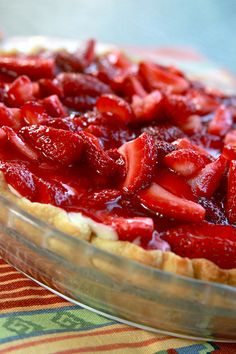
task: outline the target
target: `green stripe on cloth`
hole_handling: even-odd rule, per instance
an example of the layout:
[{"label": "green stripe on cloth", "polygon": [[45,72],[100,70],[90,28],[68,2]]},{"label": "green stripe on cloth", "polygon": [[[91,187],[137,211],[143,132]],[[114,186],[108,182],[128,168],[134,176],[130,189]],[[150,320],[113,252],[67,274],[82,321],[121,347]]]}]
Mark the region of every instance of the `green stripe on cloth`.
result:
[{"label": "green stripe on cloth", "polygon": [[77,332],[113,324],[114,322],[87,310],[79,308],[69,309],[62,309],[60,308],[55,311],[46,312],[39,313],[39,311],[29,313],[18,316],[6,316],[0,319],[0,343],[18,339],[28,338],[34,336],[39,336],[51,333],[74,331]]}]

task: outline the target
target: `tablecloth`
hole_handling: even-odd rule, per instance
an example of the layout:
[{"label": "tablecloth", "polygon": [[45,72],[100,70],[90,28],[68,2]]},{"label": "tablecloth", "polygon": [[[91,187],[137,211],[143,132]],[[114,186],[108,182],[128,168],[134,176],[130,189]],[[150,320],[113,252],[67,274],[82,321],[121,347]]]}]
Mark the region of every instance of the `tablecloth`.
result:
[{"label": "tablecloth", "polygon": [[103,353],[132,354],[140,353],[151,354],[157,353],[162,354],[201,354],[214,353],[231,354],[236,353],[236,344],[227,344],[211,342],[199,342],[160,335],[135,328],[119,323],[72,304],[43,288],[0,259],[0,354],[42,354]]},{"label": "tablecloth", "polygon": [[[131,354],[141,353],[150,354],[158,353],[163,354],[205,354],[209,353],[236,354],[236,344],[227,344],[211,342],[199,342],[156,334],[119,323],[72,304],[43,288],[0,259],[0,354],[41,354],[104,353]],[[176,65],[196,73],[201,73],[200,77],[205,77],[219,86],[236,90],[235,80],[230,73],[209,62],[199,54],[189,50],[166,48],[159,50],[142,50],[138,48],[126,48],[132,55],[141,56],[170,64],[174,61]]]}]

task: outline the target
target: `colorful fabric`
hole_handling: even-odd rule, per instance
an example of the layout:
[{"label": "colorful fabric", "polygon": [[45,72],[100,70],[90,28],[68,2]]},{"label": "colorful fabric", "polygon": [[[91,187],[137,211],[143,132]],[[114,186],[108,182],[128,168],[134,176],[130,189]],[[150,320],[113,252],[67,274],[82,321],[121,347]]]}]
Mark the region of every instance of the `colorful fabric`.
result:
[{"label": "colorful fabric", "polygon": [[226,344],[199,342],[159,335],[121,324],[74,305],[51,293],[23,275],[0,259],[0,354],[6,354],[10,353],[17,354],[36,354],[40,353],[49,354],[55,353],[59,354],[82,353],[114,353],[121,354],[144,353],[177,354],[236,353],[236,344]]},{"label": "colorful fabric", "polygon": [[[143,354],[206,354],[211,353],[236,354],[236,344],[227,344],[208,342],[198,342],[156,334],[121,324],[74,305],[44,289],[0,259],[0,354],[56,354],[90,353]],[[177,65],[187,69],[195,68],[197,72],[201,72],[204,77],[207,73],[209,81],[218,82],[227,89],[236,87],[235,80],[230,74],[209,63],[195,52],[170,48],[159,50],[142,50],[135,48],[127,48],[133,55],[142,56],[144,53],[147,58],[171,63],[171,57]]]},{"label": "colorful fabric", "polygon": [[159,335],[118,323],[77,306],[73,305],[38,285],[0,259],[0,354],[36,354],[40,353],[49,354],[55,353],[60,354],[85,353],[113,353],[128,354],[139,353],[152,354],[156,353],[165,354],[195,354],[220,353],[231,354],[236,353],[236,344],[226,344],[199,342]]}]

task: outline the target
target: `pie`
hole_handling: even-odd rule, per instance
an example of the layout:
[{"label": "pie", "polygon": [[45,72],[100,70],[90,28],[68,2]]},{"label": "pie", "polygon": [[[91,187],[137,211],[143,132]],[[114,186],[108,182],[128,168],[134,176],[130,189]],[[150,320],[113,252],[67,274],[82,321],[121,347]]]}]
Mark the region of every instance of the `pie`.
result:
[{"label": "pie", "polygon": [[210,89],[202,83],[189,78],[174,66],[165,66],[149,61],[135,62],[117,49],[97,54],[94,40],[90,40],[73,53],[65,50],[51,51],[45,49],[29,54],[16,52],[0,54],[0,148],[1,194],[13,201],[26,211],[52,224],[59,229],[93,244],[98,247],[156,268],[194,278],[236,286],[236,96],[229,96],[217,89]]}]

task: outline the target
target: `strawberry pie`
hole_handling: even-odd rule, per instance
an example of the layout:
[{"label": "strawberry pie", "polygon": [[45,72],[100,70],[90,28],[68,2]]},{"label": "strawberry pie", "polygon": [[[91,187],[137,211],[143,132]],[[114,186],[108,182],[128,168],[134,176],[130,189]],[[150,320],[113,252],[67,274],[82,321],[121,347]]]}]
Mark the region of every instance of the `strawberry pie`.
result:
[{"label": "strawberry pie", "polygon": [[28,212],[52,224],[63,231],[87,241],[100,248],[159,269],[198,279],[219,282],[236,287],[236,96],[230,96],[187,77],[182,71],[172,66],[164,66],[147,60],[137,63],[116,49],[97,54],[94,41],[90,40],[73,53],[65,50],[56,51],[42,50],[29,54],[17,53],[1,53],[0,58],[0,152],[1,194],[12,200]]}]

